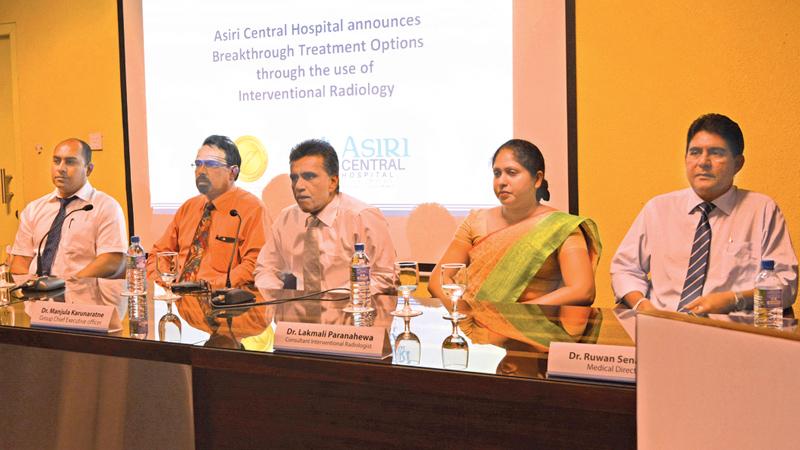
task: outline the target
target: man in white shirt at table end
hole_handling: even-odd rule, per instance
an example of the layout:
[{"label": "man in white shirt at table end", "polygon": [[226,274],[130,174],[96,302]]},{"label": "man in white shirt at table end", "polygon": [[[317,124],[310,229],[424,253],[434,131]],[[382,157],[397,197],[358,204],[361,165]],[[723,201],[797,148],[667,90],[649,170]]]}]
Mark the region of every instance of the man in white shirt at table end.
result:
[{"label": "man in white shirt at table end", "polygon": [[[12,250],[11,273],[18,274],[54,275],[63,278],[113,278],[120,275],[124,266],[124,256],[127,246],[127,236],[124,217],[119,203],[112,197],[96,189],[89,183],[88,178],[94,168],[89,145],[78,139],[68,139],[55,146],[51,166],[51,177],[56,190],[29,203],[20,214],[20,223]],[[42,254],[38,255],[41,244]]]},{"label": "man in white shirt at table end", "polygon": [[370,293],[391,293],[394,288],[394,262],[396,255],[389,233],[388,223],[380,210],[339,191],[339,161],[335,150],[328,142],[313,139],[302,142],[293,148],[290,154],[290,178],[296,204],[283,209],[275,221],[258,258],[255,270],[255,283],[258,288],[282,289],[287,273],[297,278],[297,289],[316,291],[349,286],[351,257],[356,243],[363,242],[371,264]]},{"label": "man in white shirt at table end", "polygon": [[774,260],[776,274],[784,284],[783,295],[783,308],[793,305],[797,293],[798,265],[784,217],[775,202],[766,195],[737,188],[733,183],[734,177],[744,166],[744,140],[740,127],[728,117],[718,114],[706,114],[693,122],[688,131],[685,158],[685,169],[690,188],[661,195],[650,200],[638,215],[616,252],[611,263],[612,288],[618,300],[637,310],[661,309],[699,314],[724,313],[752,308],[755,279],[762,260]]}]

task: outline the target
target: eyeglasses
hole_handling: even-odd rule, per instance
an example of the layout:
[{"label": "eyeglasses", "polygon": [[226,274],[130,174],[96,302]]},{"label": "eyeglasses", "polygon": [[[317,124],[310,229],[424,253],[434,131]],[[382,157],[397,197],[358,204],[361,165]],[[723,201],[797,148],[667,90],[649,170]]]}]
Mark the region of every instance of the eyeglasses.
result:
[{"label": "eyeglasses", "polygon": [[226,163],[213,160],[196,160],[190,165],[195,169],[203,167],[210,168],[215,168],[230,167]]}]

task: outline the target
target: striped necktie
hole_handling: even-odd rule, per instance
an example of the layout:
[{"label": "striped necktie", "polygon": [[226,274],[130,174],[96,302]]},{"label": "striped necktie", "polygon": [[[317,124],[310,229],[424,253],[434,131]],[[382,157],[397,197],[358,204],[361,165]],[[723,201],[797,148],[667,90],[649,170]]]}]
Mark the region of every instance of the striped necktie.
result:
[{"label": "striped necktie", "polygon": [[317,235],[318,228],[321,223],[317,216],[312,215],[307,218],[307,227],[304,239],[303,264],[303,288],[307,291],[321,291],[321,275],[322,269],[320,259],[320,254],[319,243]]},{"label": "striped necktie", "polygon": [[189,252],[181,274],[178,281],[192,281],[196,280],[196,276],[205,251],[208,245],[208,239],[211,222],[211,213],[216,207],[210,202],[205,205],[203,214],[197,226]]},{"label": "striped necktie", "polygon": [[694,209],[700,211],[701,216],[698,222],[689,260],[689,266],[683,289],[678,307],[679,312],[689,303],[701,295],[705,281],[708,267],[711,240],[712,236],[708,216],[710,212],[714,209],[715,205],[707,202],[703,202]]},{"label": "striped necktie", "polygon": [[68,198],[58,198],[60,204],[60,208],[54,220],[51,225],[45,246],[41,256],[40,273],[36,275],[50,275],[50,273],[60,241],[63,222],[66,215],[66,209],[69,204],[78,197],[73,196]]}]

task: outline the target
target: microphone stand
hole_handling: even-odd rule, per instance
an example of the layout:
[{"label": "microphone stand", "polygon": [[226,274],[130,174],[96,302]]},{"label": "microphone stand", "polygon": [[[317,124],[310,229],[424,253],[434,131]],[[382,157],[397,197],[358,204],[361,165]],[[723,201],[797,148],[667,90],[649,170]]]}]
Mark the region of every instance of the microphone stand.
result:
[{"label": "microphone stand", "polygon": [[[52,224],[51,229],[44,235],[40,241],[38,246],[37,263],[37,268],[36,272],[37,276],[44,276],[41,269],[41,265],[42,245],[44,244],[45,240],[52,230]],[[90,211],[94,208],[92,204],[87,204],[81,208],[71,211],[64,216],[61,220],[61,224],[72,214],[76,212],[83,211]]]},{"label": "microphone stand", "polygon": [[256,298],[251,292],[244,290],[231,288],[230,274],[232,267],[232,263],[236,252],[238,248],[239,238],[239,234],[242,223],[242,219],[237,210],[232,208],[229,213],[231,217],[236,217],[238,220],[233,246],[230,257],[226,275],[226,282],[225,289],[216,290],[212,295],[212,307],[222,307],[233,304],[239,304],[251,302]]},{"label": "microphone stand", "polygon": [[231,289],[230,273],[232,268],[232,264],[236,251],[238,247],[239,239],[239,234],[242,223],[242,219],[237,210],[232,208],[229,213],[231,217],[236,217],[238,220],[233,246],[230,257],[226,275],[226,289]]},{"label": "microphone stand", "polygon": [[[29,280],[22,285],[22,287],[31,288],[35,288],[43,290],[49,290],[58,288],[63,286],[63,281],[55,277],[51,277],[49,273],[47,275],[43,274],[41,264],[42,250],[42,246],[53,229],[52,224],[50,229],[41,239],[38,246],[37,260],[36,279]],[[69,212],[61,219],[60,224],[62,224],[71,214],[81,211],[90,211],[94,208],[92,204],[87,204],[80,208]]]}]

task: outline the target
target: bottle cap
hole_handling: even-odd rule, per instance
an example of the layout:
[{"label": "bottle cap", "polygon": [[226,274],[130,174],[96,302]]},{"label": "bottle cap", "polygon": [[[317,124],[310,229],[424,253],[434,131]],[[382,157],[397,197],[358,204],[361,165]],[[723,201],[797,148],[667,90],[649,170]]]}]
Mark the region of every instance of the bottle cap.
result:
[{"label": "bottle cap", "polygon": [[762,260],[761,263],[761,270],[774,270],[774,260]]},{"label": "bottle cap", "polygon": [[355,251],[357,252],[361,252],[365,251],[365,244],[363,243],[356,243],[355,246]]},{"label": "bottle cap", "polygon": [[140,241],[140,240],[139,236],[132,236],[130,240],[132,244],[135,243],[139,243]]}]

